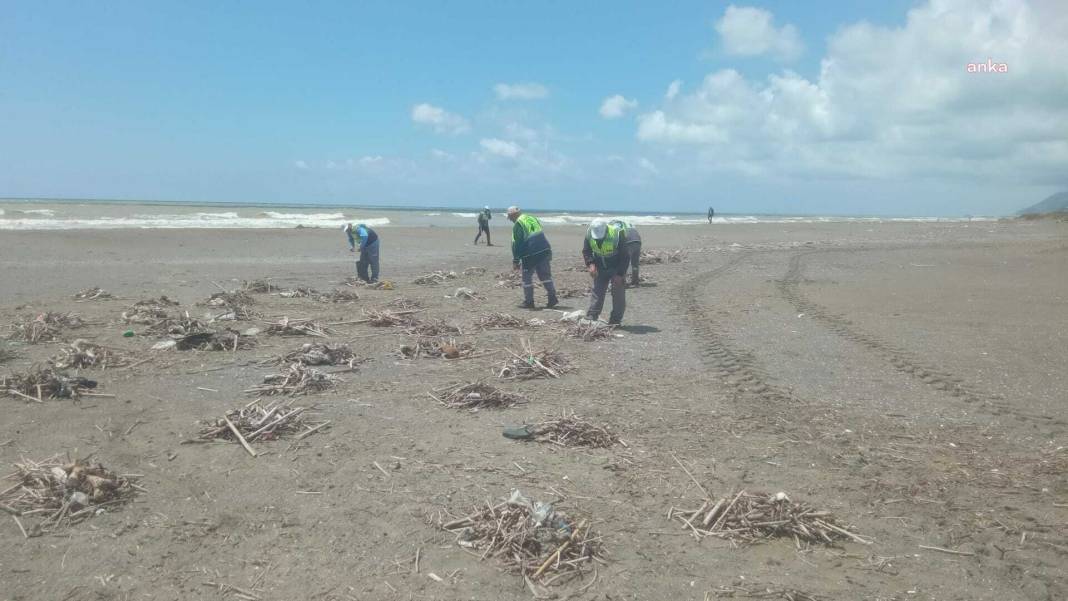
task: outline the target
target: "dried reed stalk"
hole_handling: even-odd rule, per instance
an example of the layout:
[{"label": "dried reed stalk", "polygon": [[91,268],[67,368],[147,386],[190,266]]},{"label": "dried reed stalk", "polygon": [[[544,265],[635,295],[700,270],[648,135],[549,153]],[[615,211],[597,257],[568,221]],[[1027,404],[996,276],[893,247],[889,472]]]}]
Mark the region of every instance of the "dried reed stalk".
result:
[{"label": "dried reed stalk", "polygon": [[482,382],[456,384],[427,393],[445,407],[473,411],[484,409],[497,409],[508,408],[528,402],[526,398],[518,394],[505,392]]}]

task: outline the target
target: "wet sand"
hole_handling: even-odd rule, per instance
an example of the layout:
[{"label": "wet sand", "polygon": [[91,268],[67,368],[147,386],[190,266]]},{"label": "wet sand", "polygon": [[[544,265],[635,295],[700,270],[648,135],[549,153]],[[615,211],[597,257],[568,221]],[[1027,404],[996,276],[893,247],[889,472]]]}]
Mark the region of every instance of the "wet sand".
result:
[{"label": "wet sand", "polygon": [[[90,324],[64,334],[124,349],[151,360],[129,369],[87,370],[108,396],[39,404],[1,397],[0,463],[65,453],[89,455],[118,472],[144,474],[138,501],[55,534],[24,540],[13,521],[0,514],[0,599],[236,599],[220,583],[251,591],[260,599],[530,599],[524,581],[464,552],[426,518],[444,509],[460,515],[479,502],[507,496],[512,489],[594,519],[610,557],[581,599],[715,599],[732,590],[793,590],[828,599],[1056,599],[1068,597],[1068,471],[1065,351],[1068,346],[1068,225],[1045,221],[914,224],[783,224],[642,228],[646,249],[686,249],[685,262],[642,267],[651,284],[629,292],[622,337],[598,343],[565,339],[551,326],[520,332],[474,328],[476,317],[496,310],[554,321],[556,312],[523,313],[515,288],[498,287],[495,275],[510,268],[508,247],[470,246],[473,231],[443,228],[383,228],[382,277],[396,282],[395,291],[359,289],[362,299],[346,306],[257,294],[255,308],[266,321],[288,315],[343,323],[401,296],[424,303],[423,316],[457,324],[484,355],[469,360],[402,359],[396,351],[408,336],[363,324],[338,325],[330,342],[348,342],[365,361],[334,390],[296,401],[316,405],[333,427],[301,441],[262,442],[254,459],[235,445],[179,445],[198,425],[252,399],[243,392],[273,370],[258,363],[310,340],[259,335],[256,349],[231,353],[147,352],[156,337],[123,338],[122,310],[138,299],[166,294],[196,317],[211,309],[196,305],[214,292],[269,275],[277,285],[331,290],[353,270],[341,232],[322,230],[154,230],[4,233],[0,238],[0,324],[48,310],[78,312]],[[701,495],[676,458],[714,495],[777,491],[831,512],[873,542],[797,548],[791,539],[738,548],[712,538],[697,542],[666,512],[701,505]],[[614,426],[628,446],[587,451],[506,440],[500,430],[567,411]],[[529,396],[529,404],[502,411],[456,412],[440,407],[425,393],[450,382],[483,379]],[[558,380],[497,383],[497,368],[525,336],[536,346],[557,346],[576,368]],[[549,228],[557,286],[583,291],[590,280],[578,269],[581,228]],[[0,373],[22,372],[56,354],[60,344],[1,343],[18,354]],[[422,273],[484,267],[487,271],[435,286],[411,284]],[[89,286],[102,286],[118,298],[77,304],[70,295]],[[447,298],[459,285],[478,291],[482,302]],[[508,230],[497,226],[494,239],[502,245]],[[574,298],[566,308],[585,308],[585,298]]]}]

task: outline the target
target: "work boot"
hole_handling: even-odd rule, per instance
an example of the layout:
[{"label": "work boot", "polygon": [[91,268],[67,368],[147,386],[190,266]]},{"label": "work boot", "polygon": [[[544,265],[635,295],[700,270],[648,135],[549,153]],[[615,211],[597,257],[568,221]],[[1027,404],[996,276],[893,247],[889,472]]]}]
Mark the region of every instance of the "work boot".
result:
[{"label": "work boot", "polygon": [[559,304],[559,299],[555,296],[551,296],[553,297],[550,297],[547,303],[547,308],[551,309],[555,307]]},{"label": "work boot", "polygon": [[529,303],[525,302],[518,305],[518,308],[527,309],[535,309],[535,307],[534,303]]}]

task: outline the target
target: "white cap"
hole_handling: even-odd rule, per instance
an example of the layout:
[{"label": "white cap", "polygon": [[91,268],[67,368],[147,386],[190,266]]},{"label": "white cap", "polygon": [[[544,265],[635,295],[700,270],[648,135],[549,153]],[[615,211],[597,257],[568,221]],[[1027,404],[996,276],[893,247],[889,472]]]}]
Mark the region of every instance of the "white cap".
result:
[{"label": "white cap", "polygon": [[590,224],[589,231],[592,238],[596,240],[603,240],[607,234],[608,225],[606,221],[603,219],[598,218],[593,220]]},{"label": "white cap", "polygon": [[484,210],[490,210],[490,208],[487,204],[485,207],[484,205]]},{"label": "white cap", "polygon": [[512,205],[514,206],[510,206],[507,210],[507,214],[510,215],[519,213],[521,212],[520,207]]}]

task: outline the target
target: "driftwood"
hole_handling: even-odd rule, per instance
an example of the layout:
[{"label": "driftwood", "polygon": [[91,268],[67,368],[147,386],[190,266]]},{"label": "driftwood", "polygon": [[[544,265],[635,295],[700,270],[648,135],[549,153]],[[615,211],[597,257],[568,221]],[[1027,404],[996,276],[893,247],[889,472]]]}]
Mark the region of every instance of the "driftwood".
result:
[{"label": "driftwood", "polygon": [[242,290],[247,293],[259,293],[257,294],[271,293],[278,288],[271,283],[271,278],[263,278],[249,281],[247,280],[243,282]]},{"label": "driftwood", "polygon": [[461,548],[474,552],[480,559],[493,558],[506,570],[522,575],[531,588],[569,582],[583,579],[589,570],[595,569],[595,562],[603,562],[604,551],[600,536],[591,531],[588,520],[576,520],[544,503],[531,502],[515,490],[507,501],[476,506],[469,516],[440,523],[441,528],[456,535],[456,542]]},{"label": "driftwood", "polygon": [[177,339],[175,348],[180,351],[196,350],[203,351],[224,351],[233,352],[250,349],[256,347],[256,339],[250,336],[244,336],[231,328],[217,331],[193,333]]},{"label": "driftwood", "polygon": [[484,275],[487,271],[485,267],[469,267],[463,270],[462,275],[466,276],[479,275]]},{"label": "driftwood", "polygon": [[283,373],[275,374],[270,374],[264,377],[264,384],[246,390],[245,393],[260,395],[301,395],[323,391],[334,387],[339,380],[337,377],[306,366],[300,363],[292,363]]},{"label": "driftwood", "polygon": [[531,435],[524,440],[548,443],[566,447],[609,448],[623,441],[607,426],[599,426],[591,423],[573,413],[569,413],[565,411],[561,417],[526,426],[526,431]]},{"label": "driftwood", "polygon": [[98,367],[102,369],[127,365],[131,362],[129,355],[122,351],[91,343],[83,339],[78,339],[61,349],[60,353],[53,357],[49,362],[58,369],[77,368],[94,368]]},{"label": "driftwood", "polygon": [[5,391],[8,395],[43,403],[43,399],[77,398],[91,390],[96,388],[97,382],[82,377],[70,376],[53,368],[37,369],[26,373],[0,377],[0,391]]},{"label": "driftwood", "polygon": [[238,320],[249,320],[256,316],[252,308],[255,302],[251,296],[243,291],[230,291],[226,292],[217,292],[211,295],[204,304],[211,307],[219,307],[227,309],[227,313],[218,318],[228,318]]},{"label": "driftwood", "polygon": [[413,280],[414,284],[424,285],[433,284],[438,284],[450,279],[454,279],[458,277],[456,273],[452,271],[441,271],[439,270],[420,276]]},{"label": "driftwood", "polygon": [[97,287],[92,287],[80,291],[74,294],[73,298],[79,301],[101,300],[114,298],[112,294],[101,288]]},{"label": "driftwood", "polygon": [[271,335],[288,336],[311,336],[326,337],[333,332],[316,321],[301,319],[290,319],[284,316],[279,322],[271,323],[267,329],[267,333]]},{"label": "driftwood", "polygon": [[449,335],[458,335],[463,333],[458,326],[452,325],[440,320],[429,320],[425,321],[413,320],[406,328],[406,333],[419,336],[430,337]]},{"label": "driftwood", "polygon": [[458,342],[453,338],[419,337],[416,340],[402,344],[398,351],[404,359],[416,359],[422,357],[453,359],[469,357],[475,349],[473,342]]},{"label": "driftwood", "polygon": [[456,384],[431,392],[427,394],[444,406],[449,408],[476,411],[483,409],[498,409],[507,408],[526,403],[527,399],[521,395],[502,391],[490,385],[480,382],[475,382],[464,384]]},{"label": "driftwood", "polygon": [[614,338],[614,326],[602,322],[585,319],[581,319],[573,322],[568,322],[565,328],[565,334],[569,337],[585,341],[606,340],[610,340]]},{"label": "driftwood", "polygon": [[307,366],[340,366],[344,365],[353,368],[366,360],[357,358],[347,344],[330,345],[323,343],[305,343],[301,347],[290,352],[283,356],[266,361],[265,364],[290,364],[297,363]]},{"label": "driftwood", "polygon": [[639,260],[639,264],[651,264],[674,263],[682,262],[684,258],[684,250],[643,250],[640,255]]},{"label": "driftwood", "polygon": [[135,484],[136,477],[131,475],[118,475],[106,469],[101,464],[90,465],[88,459],[72,461],[57,456],[38,462],[25,459],[15,465],[16,471],[5,479],[16,483],[13,487],[0,483],[0,506],[17,518],[31,516],[38,520],[25,535],[30,536],[53,532],[103,512],[107,508],[127,503],[142,489]]},{"label": "driftwood", "polygon": [[524,339],[521,352],[508,351],[513,357],[504,364],[498,371],[498,378],[523,380],[543,377],[558,378],[564,373],[571,371],[571,367],[565,356],[555,350],[547,349],[536,351],[531,347],[529,340]]},{"label": "driftwood", "polygon": [[75,329],[83,327],[85,323],[78,315],[73,313],[45,312],[30,320],[11,324],[12,333],[8,338],[28,342],[32,344],[54,341],[58,339],[62,329]]},{"label": "driftwood", "polygon": [[384,311],[372,309],[367,309],[363,311],[365,319],[361,321],[375,327],[407,327],[413,324],[416,320],[412,315],[415,311],[410,310],[404,311]]},{"label": "driftwood", "polygon": [[308,422],[309,412],[305,407],[291,407],[292,401],[276,401],[264,404],[259,399],[240,408],[229,411],[221,418],[200,422],[203,426],[195,438],[183,441],[183,444],[219,441],[241,442],[245,445],[258,440],[267,441],[294,437],[299,439],[308,434],[320,431],[330,422]]},{"label": "driftwood", "polygon": [[713,536],[725,539],[734,544],[741,543],[748,544],[781,537],[792,538],[799,549],[805,544],[830,544],[840,540],[851,540],[864,544],[872,542],[840,526],[828,511],[819,511],[804,503],[793,503],[785,493],[768,494],[762,493],[749,493],[743,490],[737,494],[717,499],[709,498],[696,510],[680,510],[673,508],[669,511],[669,518],[677,519],[697,537]]}]

